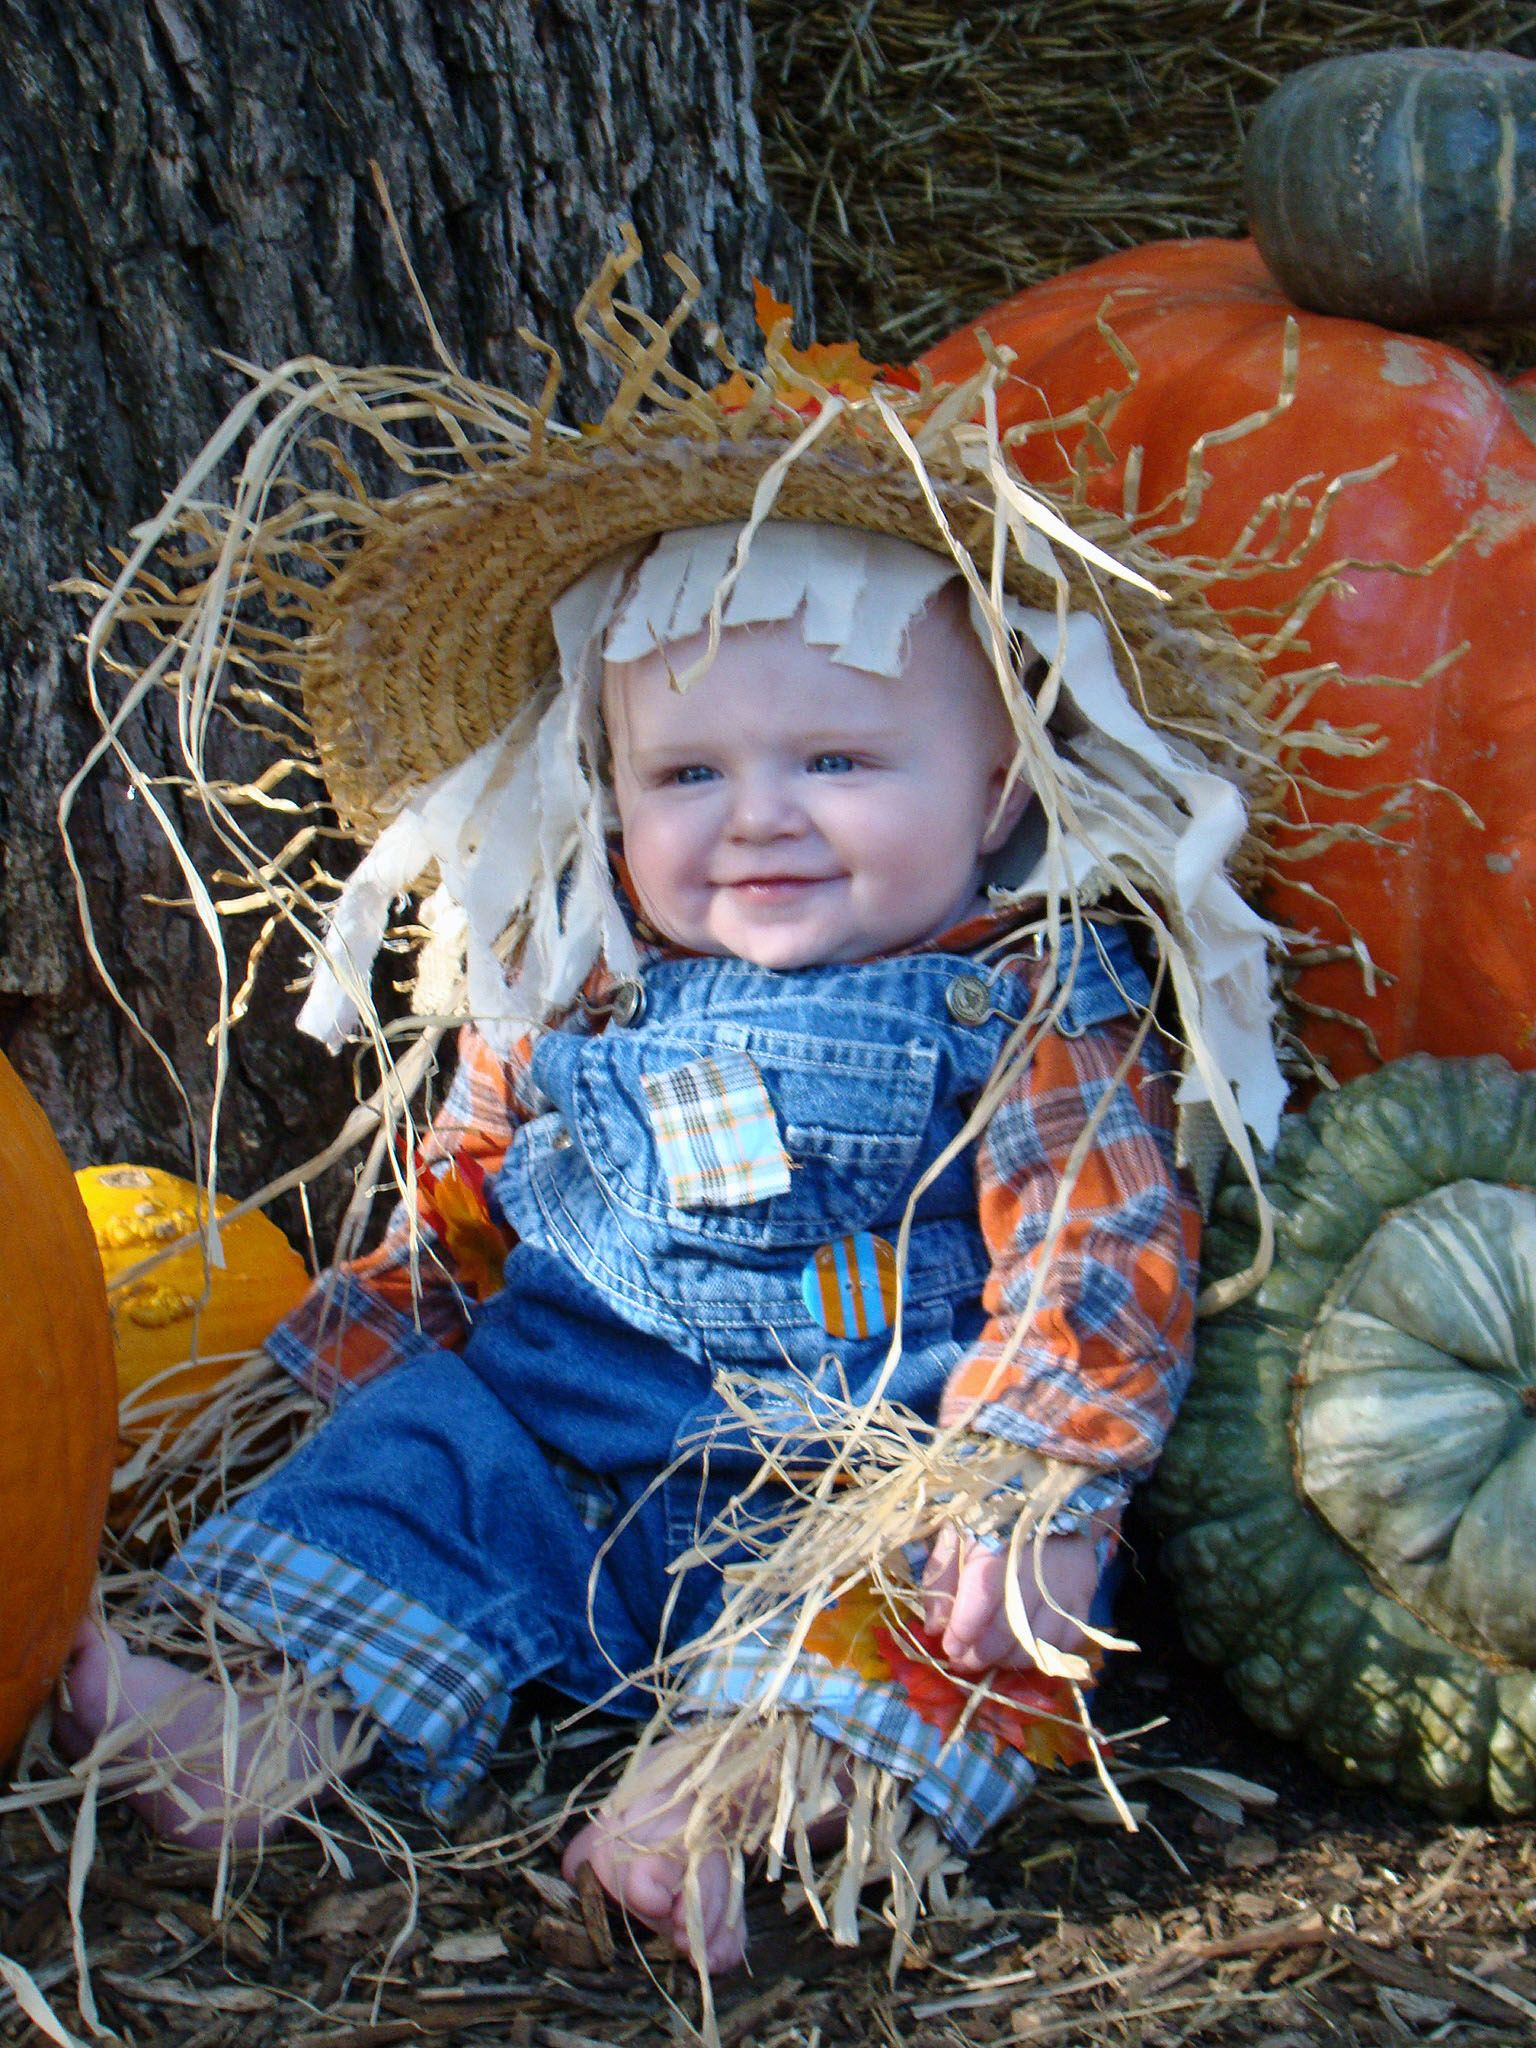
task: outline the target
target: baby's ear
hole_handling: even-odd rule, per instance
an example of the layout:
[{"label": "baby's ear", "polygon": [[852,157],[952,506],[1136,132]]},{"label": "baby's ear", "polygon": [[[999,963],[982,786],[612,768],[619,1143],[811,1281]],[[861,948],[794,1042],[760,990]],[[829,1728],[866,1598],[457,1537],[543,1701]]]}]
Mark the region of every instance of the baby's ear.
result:
[{"label": "baby's ear", "polygon": [[988,815],[979,850],[984,858],[996,852],[1007,842],[1032,800],[1033,789],[1014,761],[996,767],[988,783]]}]

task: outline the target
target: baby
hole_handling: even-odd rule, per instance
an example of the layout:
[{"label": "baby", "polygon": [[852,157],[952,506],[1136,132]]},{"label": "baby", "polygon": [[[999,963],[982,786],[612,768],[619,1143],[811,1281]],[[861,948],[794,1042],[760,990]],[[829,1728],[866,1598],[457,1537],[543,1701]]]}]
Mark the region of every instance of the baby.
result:
[{"label": "baby", "polygon": [[[236,1506],[195,1532],[171,1572],[291,1663],[334,1680],[344,1705],[330,1728],[309,1708],[275,1738],[259,1687],[226,1749],[224,1688],[90,1626],[77,1644],[56,1726],[75,1757],[107,1735],[157,1773],[134,1800],[149,1824],[180,1841],[256,1840],[278,1824],[322,1746],[377,1743],[440,1814],[486,1766],[515,1691],[536,1678],[576,1700],[645,1712],[636,1674],[703,1633],[721,1610],[720,1563],[676,1566],[755,1479],[760,1450],[735,1427],[717,1376],[748,1385],[759,1430],[802,1430],[829,1402],[894,1401],[920,1418],[1079,1463],[1084,1484],[1033,1559],[951,1524],[921,1567],[922,1617],[957,1675],[1029,1667],[1035,1643],[1076,1647],[1132,1480],[1154,1460],[1188,1369],[1194,1223],[1173,1162],[1172,1084],[1142,1025],[1149,991],[1119,924],[1093,924],[1063,964],[1068,1001],[973,1143],[957,1143],[1040,979],[1039,899],[987,896],[989,873],[1030,824],[1014,723],[955,565],[899,539],[860,535],[865,591],[917,581],[900,617],[829,628],[819,554],[847,581],[849,535],[770,523],[752,541],[761,588],[800,593],[791,610],[738,595],[714,646],[685,599],[705,537],[671,535],[629,565],[603,633],[601,719],[638,972],[597,975],[569,1014],[500,1056],[469,1026],[455,1085],[424,1154],[425,1178],[466,1146],[490,1163],[495,1212],[515,1236],[502,1287],[478,1311],[461,1350],[431,1345],[447,1324],[398,1307],[407,1227],[353,1272],[339,1312],[317,1295],[270,1347],[302,1375],[356,1331],[389,1328],[397,1359],[352,1389],[320,1432]],[[714,1971],[740,1960],[744,1929],[724,1850],[698,1866],[695,1917],[683,1908],[687,1793],[661,1745],[647,1790],[603,1807],[567,1848],[566,1873],[588,1863],[620,1907]],[[1028,1764],[923,1729],[892,1743],[892,1705],[826,1689],[822,1659],[803,1651],[786,1701],[856,1757],[897,1770],[951,1839],[965,1846],[1028,1785]],[[892,1300],[893,1244],[911,1211],[900,1307]],[[459,1302],[444,1255],[426,1281]],[[1029,1627],[1009,1619],[1009,1574]]]}]

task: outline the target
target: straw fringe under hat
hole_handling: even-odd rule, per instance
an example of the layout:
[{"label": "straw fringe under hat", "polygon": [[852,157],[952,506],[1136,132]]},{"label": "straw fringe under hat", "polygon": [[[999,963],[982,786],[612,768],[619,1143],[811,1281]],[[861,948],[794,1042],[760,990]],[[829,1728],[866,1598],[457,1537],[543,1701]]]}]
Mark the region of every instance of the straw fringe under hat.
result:
[{"label": "straw fringe under hat", "polygon": [[[683,377],[671,360],[671,342],[699,289],[680,264],[684,298],[663,325],[618,302],[615,289],[641,252],[630,236],[577,308],[577,331],[621,370],[620,390],[600,423],[574,436],[550,422],[556,376],[533,407],[460,379],[433,377],[373,405],[354,380],[335,410],[378,432],[409,409],[454,431],[458,474],[385,499],[328,500],[327,554],[337,570],[323,585],[289,587],[311,629],[298,657],[306,712],[331,794],[347,823],[369,838],[414,788],[454,766],[508,725],[556,665],[550,605],[603,558],[664,531],[763,518],[853,527],[968,556],[981,580],[1034,608],[1087,608],[1111,619],[1122,682],[1143,712],[1192,739],[1265,808],[1268,765],[1259,732],[1245,714],[1261,680],[1255,660],[1218,621],[1190,574],[1147,550],[1112,516],[1064,508],[1013,480],[995,432],[980,419],[995,369],[954,390],[934,391],[859,362],[856,376],[817,380],[818,359],[849,352],[790,350],[785,322],[770,333],[765,373],[736,373],[710,393]],[[1240,864],[1254,872],[1258,849],[1249,846]]]}]

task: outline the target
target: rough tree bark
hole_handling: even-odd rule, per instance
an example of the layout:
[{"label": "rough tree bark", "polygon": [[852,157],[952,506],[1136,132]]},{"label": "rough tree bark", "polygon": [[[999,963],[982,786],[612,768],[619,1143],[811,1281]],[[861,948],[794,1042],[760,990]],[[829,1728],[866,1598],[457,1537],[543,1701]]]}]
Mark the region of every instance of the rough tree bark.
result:
[{"label": "rough tree bark", "polygon": [[[674,290],[656,258],[673,249],[699,272],[732,340],[743,343],[754,272],[806,305],[809,290],[799,241],[767,201],[751,107],[751,43],[743,0],[0,0],[0,798],[0,1039],[77,1160],[137,1157],[185,1169],[187,1133],[156,1063],[103,993],[83,954],[54,817],[58,792],[92,738],[75,645],[82,611],[49,585],[99,560],[152,508],[242,386],[215,350],[264,364],[310,350],[346,361],[425,361],[429,343],[371,188],[369,159],[382,165],[419,274],[449,347],[473,371],[530,392],[542,369],[515,339],[520,324],[563,343],[570,304],[627,217],[653,254],[638,296],[669,302]],[[195,1087],[206,1076],[209,963],[191,919],[143,911],[143,898],[179,893],[162,845],[121,792],[98,780],[75,823],[109,960],[126,993]],[[227,1120],[226,1186],[247,1187],[303,1155],[338,1122],[349,1077],[274,1018],[242,1035]],[[591,372],[574,360],[564,410],[577,419],[601,406]]]}]

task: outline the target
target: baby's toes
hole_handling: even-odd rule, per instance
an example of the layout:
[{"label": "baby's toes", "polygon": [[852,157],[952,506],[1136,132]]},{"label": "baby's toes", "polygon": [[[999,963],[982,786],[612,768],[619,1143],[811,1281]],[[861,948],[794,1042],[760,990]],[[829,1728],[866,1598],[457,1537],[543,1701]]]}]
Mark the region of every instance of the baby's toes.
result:
[{"label": "baby's toes", "polygon": [[658,1932],[671,1931],[682,1911],[683,1875],[681,1861],[677,1857],[657,1852],[627,1852],[616,1858],[613,1879],[607,1880],[625,1911]]},{"label": "baby's toes", "polygon": [[127,1654],[118,1636],[89,1618],[77,1630],[54,1703],[54,1731],[62,1750],[72,1759],[79,1759],[91,1749],[104,1729],[122,1714],[121,1667]]},{"label": "baby's toes", "polygon": [[[579,1869],[591,1863],[596,1870],[596,1850],[604,1839],[595,1821],[588,1821],[566,1845],[561,1860],[561,1874],[567,1883],[575,1885]],[[602,1873],[598,1869],[597,1873],[601,1881]]]},{"label": "baby's toes", "polygon": [[583,1864],[590,1867],[606,1892],[626,1914],[658,1932],[669,1932],[681,1887],[681,1869],[677,1858],[624,1846],[611,1827],[600,1818],[587,1824],[570,1843],[562,1860],[562,1874],[572,1883]]},{"label": "baby's toes", "polygon": [[722,1851],[707,1855],[698,1868],[699,1930],[702,1936],[702,1957],[698,1954],[688,1922],[688,1900],[680,1884],[670,1927],[678,1950],[714,1976],[739,1967],[746,1953],[746,1929],[738,1908],[733,1914],[733,1893],[729,1860]]}]

